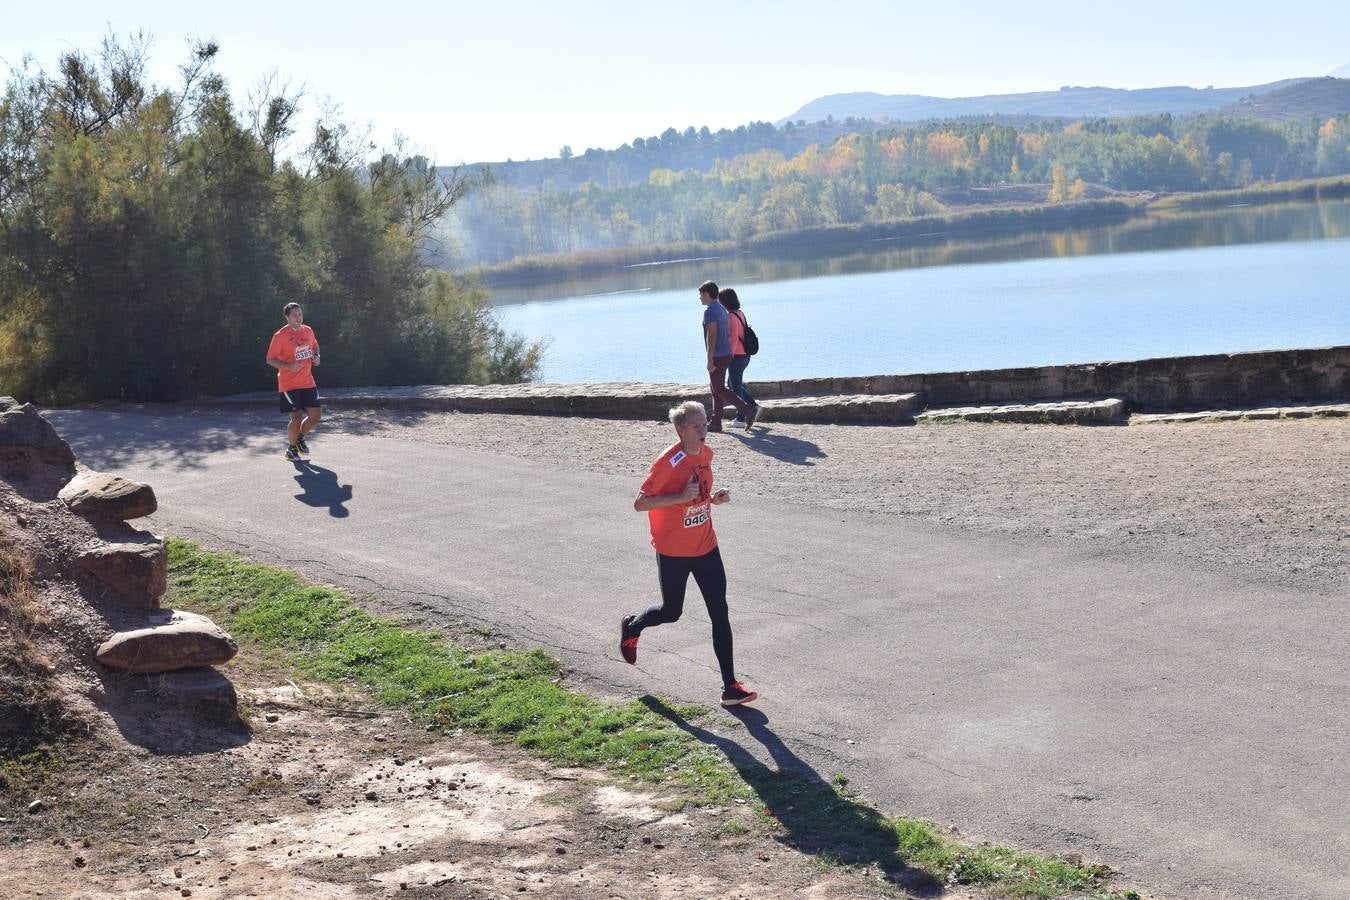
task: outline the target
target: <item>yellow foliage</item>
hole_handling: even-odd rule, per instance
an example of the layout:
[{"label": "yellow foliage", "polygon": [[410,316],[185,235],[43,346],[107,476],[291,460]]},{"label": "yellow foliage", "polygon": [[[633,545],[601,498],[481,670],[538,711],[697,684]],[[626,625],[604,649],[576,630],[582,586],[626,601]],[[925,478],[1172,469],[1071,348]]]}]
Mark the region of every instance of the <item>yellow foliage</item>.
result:
[{"label": "yellow foliage", "polygon": [[810,145],[792,159],[789,164],[790,170],[800,174],[811,175],[815,172],[822,172],[824,164],[821,158],[821,153],[818,145]]},{"label": "yellow foliage", "polygon": [[966,145],[965,140],[962,136],[949,132],[936,132],[928,135],[926,145],[926,154],[929,163],[936,166],[944,166],[955,167],[966,153]]},{"label": "yellow foliage", "polygon": [[855,171],[858,166],[857,162],[858,154],[856,149],[851,146],[845,146],[841,144],[836,146],[829,160],[829,175],[839,175]]},{"label": "yellow foliage", "polygon": [[885,156],[888,165],[893,171],[897,171],[905,166],[909,155],[907,142],[904,137],[895,137],[883,143],[881,148]]},{"label": "yellow foliage", "polygon": [[1036,133],[1024,133],[1018,135],[1018,144],[1023,156],[1034,161],[1041,155],[1045,139],[1044,135]]},{"label": "yellow foliage", "polygon": [[738,156],[724,163],[721,170],[725,178],[740,178],[747,179],[778,178],[787,171],[788,165],[783,155],[778,150],[764,149],[758,151]]},{"label": "yellow foliage", "polygon": [[1069,199],[1066,168],[1061,164],[1056,163],[1051,169],[1052,183],[1047,198],[1048,203],[1060,203]]},{"label": "yellow foliage", "polygon": [[767,192],[758,212],[758,226],[765,231],[785,230],[806,227],[815,224],[811,202],[804,184],[797,182],[776,185]]},{"label": "yellow foliage", "polygon": [[790,166],[792,170],[812,179],[825,179],[856,170],[857,166],[857,150],[846,141],[841,141],[830,148],[822,149],[818,144],[809,147],[792,160]]},{"label": "yellow foliage", "polygon": [[898,219],[909,214],[906,202],[906,194],[903,184],[878,184],[875,193],[876,200],[874,205],[873,214],[876,219],[883,220]]},{"label": "yellow foliage", "polygon": [[668,168],[655,168],[649,174],[649,182],[652,186],[670,188],[678,179],[678,173]]}]

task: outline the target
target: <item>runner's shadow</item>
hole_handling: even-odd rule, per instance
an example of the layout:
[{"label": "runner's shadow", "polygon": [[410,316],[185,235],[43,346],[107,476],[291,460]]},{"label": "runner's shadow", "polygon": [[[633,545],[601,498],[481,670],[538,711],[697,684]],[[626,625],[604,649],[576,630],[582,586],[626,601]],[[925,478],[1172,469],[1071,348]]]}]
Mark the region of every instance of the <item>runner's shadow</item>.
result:
[{"label": "runner's shadow", "polygon": [[729,426],[727,430],[729,434],[741,441],[747,448],[787,463],[808,466],[814,465],[813,459],[825,459],[828,455],[812,442],[782,434],[776,434],[767,428],[757,426],[755,431],[747,433],[735,426]]},{"label": "runner's shadow", "polygon": [[767,716],[758,709],[742,706],[729,711],[746,726],[748,734],[765,747],[778,769],[771,769],[738,743],[690,723],[660,699],[646,695],[639,702],[704,743],[721,749],[746,783],[756,792],[766,809],[787,831],[778,839],[799,851],[861,865],[875,865],[892,881],[916,897],[936,897],[944,891],[941,882],[928,873],[909,865],[899,851],[898,833],[881,813],[839,792],[779,739],[768,726]]},{"label": "runner's shadow", "polygon": [[314,507],[328,507],[330,516],[343,519],[351,514],[344,504],[352,499],[353,491],[351,484],[339,485],[337,476],[335,472],[302,460],[293,463],[297,471],[295,479],[304,492],[294,496],[297,500]]}]

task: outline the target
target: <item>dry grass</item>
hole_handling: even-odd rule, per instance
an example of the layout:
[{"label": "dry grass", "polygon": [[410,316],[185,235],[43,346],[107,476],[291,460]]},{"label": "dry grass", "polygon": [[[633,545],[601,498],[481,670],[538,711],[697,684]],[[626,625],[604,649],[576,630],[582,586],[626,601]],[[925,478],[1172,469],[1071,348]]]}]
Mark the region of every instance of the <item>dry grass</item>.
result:
[{"label": "dry grass", "polygon": [[53,681],[53,672],[49,661],[39,647],[37,639],[48,625],[32,593],[31,562],[4,532],[0,530],[0,756],[21,753],[45,742],[61,730],[65,717],[60,693]]}]

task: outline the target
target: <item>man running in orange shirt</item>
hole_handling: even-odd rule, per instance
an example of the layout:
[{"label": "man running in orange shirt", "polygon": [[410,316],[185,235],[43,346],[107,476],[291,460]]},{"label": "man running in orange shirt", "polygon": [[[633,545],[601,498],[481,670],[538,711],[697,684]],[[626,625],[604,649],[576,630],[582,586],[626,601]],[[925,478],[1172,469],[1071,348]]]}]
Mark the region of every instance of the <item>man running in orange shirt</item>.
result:
[{"label": "man running in orange shirt", "polygon": [[284,456],[288,461],[299,461],[301,453],[310,453],[304,436],[318,424],[321,414],[317,385],[312,373],[312,367],[319,365],[319,346],[313,330],[303,323],[303,312],[299,303],[291,302],[284,307],[283,314],[287,323],[273,335],[267,353],[267,363],[278,370],[278,387],[281,411],[290,415],[287,434],[288,446]]},{"label": "man running in orange shirt", "polygon": [[634,501],[634,510],[648,513],[653,545],[656,550],[662,603],[621,619],[621,654],[628,663],[636,663],[638,637],[645,628],[677,621],[682,613],[688,577],[692,574],[704,598],[713,628],[713,645],[723,680],[722,704],[729,707],[753,701],[758,696],[736,680],[733,662],[733,641],[726,598],[727,579],[711,520],[711,507],[731,501],[729,490],[712,491],[712,448],[706,445],[708,423],[703,405],[694,401],[687,401],[670,410],[670,419],[680,439],[655,460]]}]

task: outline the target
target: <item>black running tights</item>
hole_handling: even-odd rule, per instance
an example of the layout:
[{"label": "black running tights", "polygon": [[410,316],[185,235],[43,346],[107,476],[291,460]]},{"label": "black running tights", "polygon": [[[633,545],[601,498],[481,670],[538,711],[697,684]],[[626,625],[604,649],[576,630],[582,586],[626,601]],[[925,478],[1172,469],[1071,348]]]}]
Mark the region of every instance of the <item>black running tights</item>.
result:
[{"label": "black running tights", "polygon": [[725,687],[735,681],[733,658],[733,642],[726,597],[727,580],[719,548],[698,557],[680,557],[657,554],[658,573],[663,603],[644,610],[630,625],[630,633],[639,634],[644,628],[678,621],[682,614],[688,577],[692,574],[703,596],[712,625],[713,645]]}]

